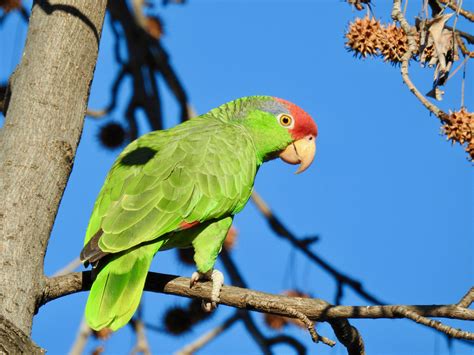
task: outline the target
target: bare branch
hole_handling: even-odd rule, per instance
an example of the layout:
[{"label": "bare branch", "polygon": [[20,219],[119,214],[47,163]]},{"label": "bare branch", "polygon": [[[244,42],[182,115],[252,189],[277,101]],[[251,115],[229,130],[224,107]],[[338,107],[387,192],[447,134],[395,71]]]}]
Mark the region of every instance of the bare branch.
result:
[{"label": "bare branch", "polygon": [[286,239],[296,248],[304,253],[309,258],[321,267],[332,276],[336,279],[337,282],[348,286],[354,291],[369,302],[376,304],[383,304],[383,302],[365,290],[360,282],[337,270],[331,265],[315,253],[308,249],[308,242],[299,239],[285,227],[281,221],[274,215],[270,208],[258,193],[254,190],[251,197],[253,202],[259,210],[266,218],[271,228],[277,235]]},{"label": "bare branch", "polygon": [[327,321],[329,322],[337,338],[347,349],[349,355],[365,355],[365,348],[363,340],[360,334],[356,328],[350,325],[347,319],[335,319]]},{"label": "bare branch", "polygon": [[116,77],[112,86],[111,93],[111,102],[103,109],[97,110],[93,110],[89,108],[87,110],[86,115],[93,118],[100,118],[104,116],[109,114],[116,106],[117,102],[118,90],[120,88],[120,84],[122,83],[125,76],[128,72],[127,68],[123,65]]},{"label": "bare branch", "polygon": [[81,262],[79,257],[76,258],[70,262],[65,266],[54,273],[53,276],[58,276],[67,274],[74,271],[80,266],[82,265],[82,262]]},{"label": "bare branch", "polygon": [[84,349],[87,343],[88,339],[92,333],[91,329],[87,324],[84,319],[82,319],[80,325],[79,329],[77,333],[76,338],[68,354],[73,355],[80,355],[84,353]]},{"label": "bare branch", "polygon": [[463,297],[457,304],[457,306],[467,308],[474,302],[474,287],[471,287],[471,288]]},{"label": "bare branch", "polygon": [[[318,334],[315,329],[314,324],[304,313],[286,305],[269,301],[265,302],[265,307],[289,314],[292,318],[296,318],[305,324],[311,336],[312,340],[316,343],[320,341],[329,346],[333,347],[336,343],[332,340]],[[246,297],[246,303],[253,307],[258,307],[259,303],[254,301],[251,297]]]},{"label": "bare branch", "polygon": [[[447,305],[388,305],[366,306],[333,306],[321,299],[292,297],[270,294],[232,286],[223,286],[221,293],[221,303],[232,307],[289,317],[295,317],[291,312],[271,307],[275,304],[281,304],[303,313],[312,321],[329,321],[344,318],[354,318],[387,319],[411,317],[412,314],[401,314],[400,307],[423,317],[449,318],[463,320],[474,320],[474,310],[459,306],[455,304]],[[145,290],[154,292],[177,295],[190,298],[195,297],[210,300],[212,282],[197,283],[193,288],[189,288],[190,279],[171,275],[149,272],[145,286]],[[42,299],[38,301],[40,306],[65,295],[87,290],[91,288],[91,271],[79,273],[72,273],[67,275],[44,279],[45,286]],[[461,301],[463,305],[471,301],[471,293]],[[466,336],[471,337],[472,333],[464,332]],[[247,301],[252,298],[252,305]]]},{"label": "bare branch", "polygon": [[410,79],[408,70],[409,62],[412,58],[412,54],[416,52],[417,48],[416,39],[416,28],[409,25],[401,10],[401,0],[393,0],[392,17],[394,20],[399,22],[408,39],[408,47],[406,52],[402,58],[401,71],[402,79],[409,89],[420,101],[423,105],[443,122],[449,122],[449,116],[443,111],[427,99],[416,87]]},{"label": "bare branch", "polygon": [[472,22],[474,22],[474,13],[466,10],[457,5],[457,1],[449,0],[438,0],[442,3],[446,5],[452,9],[454,11],[458,13],[467,19]]},{"label": "bare branch", "polygon": [[459,330],[441,323],[442,322],[437,321],[421,316],[417,313],[402,306],[399,306],[394,308],[394,313],[400,315],[404,317],[412,320],[420,324],[430,327],[446,334],[451,337],[461,339],[474,340],[474,334],[466,331]]},{"label": "bare branch", "polygon": [[224,322],[201,336],[193,342],[187,345],[181,349],[176,352],[176,355],[191,355],[202,348],[219,335],[231,327],[236,321],[240,319],[240,314],[236,313],[224,321]]},{"label": "bare branch", "polygon": [[452,29],[454,28],[447,25],[445,25],[445,28],[451,31],[453,31],[453,30],[459,35],[465,39],[466,39],[469,44],[474,44],[474,36],[466,32],[462,31],[458,29]]},{"label": "bare branch", "polygon": [[144,322],[140,319],[136,319],[132,320],[132,325],[134,330],[136,334],[136,343],[131,352],[131,355],[141,353],[145,355],[151,355],[151,352],[149,344],[146,336]]}]

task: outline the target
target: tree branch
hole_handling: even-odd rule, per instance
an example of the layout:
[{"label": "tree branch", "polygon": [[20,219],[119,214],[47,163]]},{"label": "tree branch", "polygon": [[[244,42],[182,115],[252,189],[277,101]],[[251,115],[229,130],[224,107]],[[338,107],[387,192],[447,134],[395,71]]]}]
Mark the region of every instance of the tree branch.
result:
[{"label": "tree branch", "polygon": [[442,122],[449,122],[449,116],[443,111],[427,99],[416,87],[410,79],[408,70],[409,62],[412,58],[413,53],[415,53],[417,49],[416,37],[417,35],[416,28],[409,25],[401,10],[401,0],[393,0],[392,16],[393,20],[399,22],[407,37],[408,43],[408,47],[406,52],[402,58],[401,71],[402,79],[409,89],[428,110],[438,117]]},{"label": "tree branch", "polygon": [[[284,305],[304,314],[313,321],[326,321],[339,320],[343,318],[361,318],[377,319],[412,318],[411,312],[421,317],[428,317],[447,318],[463,320],[474,320],[474,310],[462,307],[457,304],[443,305],[388,305],[366,306],[333,306],[323,300],[314,298],[302,298],[277,295],[231,286],[223,286],[221,293],[221,304],[241,309],[245,309],[288,317],[295,317],[292,313],[282,308],[278,309],[271,305],[276,304]],[[197,283],[193,288],[189,287],[190,279],[185,277],[149,272],[145,286],[146,291],[176,295],[190,298],[195,297],[210,300],[212,282]],[[50,278],[45,278],[43,296],[39,303],[40,306],[60,297],[77,292],[89,290],[91,286],[91,271],[86,271],[81,273],[72,273],[67,275]],[[474,339],[474,334],[467,332],[455,332],[449,335],[466,339]],[[461,301],[462,305],[467,304],[466,299],[470,301],[472,296],[470,291]],[[400,307],[410,312],[401,312]]]},{"label": "tree branch", "polygon": [[450,0],[439,0],[440,2],[449,7],[454,11],[459,13],[461,15],[467,19],[472,22],[474,22],[474,13],[466,10],[458,6],[456,1]]},{"label": "tree branch", "polygon": [[333,277],[335,278],[341,291],[342,291],[342,285],[346,285],[366,300],[375,304],[383,304],[383,302],[364,289],[362,283],[339,271],[315,253],[308,249],[308,244],[306,241],[298,239],[273,213],[270,208],[257,192],[253,191],[251,198],[258,209],[267,220],[271,228],[277,235],[286,239],[297,249],[304,253],[310,259],[321,267]]},{"label": "tree branch", "polygon": [[221,324],[207,332],[191,343],[176,352],[176,355],[191,355],[202,348],[219,335],[231,327],[236,321],[240,320],[240,314],[236,313],[228,318]]}]

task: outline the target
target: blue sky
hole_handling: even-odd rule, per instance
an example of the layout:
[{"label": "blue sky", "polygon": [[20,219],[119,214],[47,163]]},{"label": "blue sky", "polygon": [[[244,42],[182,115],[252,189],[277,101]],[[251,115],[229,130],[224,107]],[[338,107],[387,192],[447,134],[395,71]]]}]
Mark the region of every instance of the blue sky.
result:
[{"label": "blue sky", "polygon": [[[204,1],[190,0],[186,6],[156,7],[165,24],[164,45],[196,111],[201,113],[238,97],[256,94],[266,94],[285,98],[298,104],[314,117],[319,127],[318,152],[312,167],[302,175],[294,176],[295,167],[276,160],[261,168],[254,187],[295,234],[302,236],[318,234],[322,239],[311,248],[343,272],[363,282],[365,288],[388,303],[405,304],[453,304],[474,284],[473,208],[473,169],[461,147],[451,145],[440,133],[439,120],[428,113],[403,84],[398,69],[377,59],[357,60],[344,49],[344,32],[351,18],[366,14],[354,12],[343,1]],[[234,221],[239,233],[237,245],[232,254],[249,286],[262,291],[277,293],[290,288],[297,288],[330,301],[334,300],[335,282],[327,274],[272,233],[253,205],[249,204]],[[97,135],[101,122],[87,118],[73,171],[58,213],[45,262],[46,274],[52,274],[78,255],[95,198],[118,151],[106,151],[98,144]],[[368,354],[443,354],[449,351],[443,336],[407,320],[352,320],[364,337]],[[74,340],[87,295],[83,293],[66,297],[43,307],[34,320],[33,339],[52,354],[65,353]],[[113,37],[106,19],[89,106],[97,109],[106,105],[117,68],[112,55]],[[20,58],[26,29],[17,15],[11,15],[1,28],[0,80],[5,80]],[[232,309],[221,306],[212,318],[181,338],[148,331],[153,351],[171,354],[233,313]],[[240,323],[204,348],[203,354],[226,353],[259,353],[259,349]],[[187,303],[178,297],[146,293],[144,299],[145,321],[159,323],[167,307]],[[152,267],[154,271],[190,276],[193,270],[178,263],[174,250],[157,254]],[[125,353],[134,344],[131,330],[123,328],[106,343],[107,353]],[[343,346],[338,345],[333,349],[311,343],[309,335],[301,330],[288,327],[287,332],[306,344],[310,353],[344,354]],[[445,99],[439,105],[445,109],[460,109],[460,76],[459,72],[447,85]],[[423,93],[430,90],[432,73],[414,62],[410,67],[413,79]],[[163,86],[166,127],[178,123],[177,105]],[[130,94],[130,83],[126,82],[119,93],[119,108],[110,116],[119,121]],[[385,22],[389,21],[391,1],[376,1],[375,14]],[[346,288],[343,305],[364,305],[368,303]],[[472,111],[473,86],[469,67],[465,106]],[[452,354],[471,354],[473,348],[455,341],[451,349]],[[253,317],[267,335],[277,334],[265,327],[261,315],[254,313]],[[335,338],[328,326],[323,323],[317,327],[322,335]],[[472,324],[446,322],[473,331]],[[283,346],[275,348],[277,353],[286,354],[290,349]],[[458,26],[473,30],[464,21]],[[91,340],[88,350],[98,344]]]}]

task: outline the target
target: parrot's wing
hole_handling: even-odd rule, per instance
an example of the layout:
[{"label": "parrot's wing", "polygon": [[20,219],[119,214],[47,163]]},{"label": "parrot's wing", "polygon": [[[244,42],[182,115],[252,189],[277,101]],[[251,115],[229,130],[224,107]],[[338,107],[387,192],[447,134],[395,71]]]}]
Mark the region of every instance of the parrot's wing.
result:
[{"label": "parrot's wing", "polygon": [[197,118],[168,131],[153,132],[142,137],[127,147],[119,157],[110,172],[96,202],[86,236],[86,245],[81,256],[83,260],[88,260],[96,253],[113,253],[120,252],[191,224],[234,214],[243,208],[250,195],[257,166],[254,146],[252,140],[240,127],[212,120],[201,120]]}]

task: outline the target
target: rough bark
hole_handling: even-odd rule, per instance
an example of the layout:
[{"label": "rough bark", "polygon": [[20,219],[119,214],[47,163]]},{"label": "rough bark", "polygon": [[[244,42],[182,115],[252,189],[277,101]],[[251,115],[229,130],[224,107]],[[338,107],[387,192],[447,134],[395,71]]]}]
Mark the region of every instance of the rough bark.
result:
[{"label": "rough bark", "polygon": [[[220,295],[220,303],[233,307],[284,316],[294,317],[283,307],[291,308],[303,313],[312,320],[319,321],[325,321],[349,319],[372,319],[405,318],[405,316],[396,311],[400,308],[415,312],[421,316],[429,317],[448,318],[463,320],[474,320],[474,310],[468,308],[474,298],[474,288],[463,298],[469,300],[464,303],[443,305],[386,305],[364,306],[336,306],[317,298],[309,298],[291,297],[266,293],[244,288],[223,285]],[[212,288],[212,282],[200,282],[190,288],[190,278],[152,272],[149,272],[145,284],[145,291],[176,295],[190,298],[194,297],[209,300]],[[46,279],[43,295],[40,302],[40,306],[60,297],[74,293],[89,290],[92,284],[91,271],[83,271]],[[283,305],[275,309],[275,304]],[[336,328],[341,326],[341,323],[335,325]]]},{"label": "rough bark", "polygon": [[[6,114],[4,126],[0,132],[0,317],[0,344],[6,344],[8,336],[4,332],[10,328],[10,337],[23,341],[18,334],[30,335],[33,317],[44,287],[43,261],[49,238],[60,200],[70,173],[81,132],[98,51],[99,42],[107,0],[92,1],[35,1],[32,10],[26,44],[21,62],[10,82],[12,94]],[[8,353],[17,353],[17,348],[3,349]]]}]

